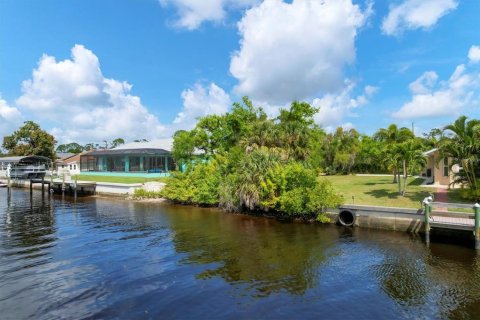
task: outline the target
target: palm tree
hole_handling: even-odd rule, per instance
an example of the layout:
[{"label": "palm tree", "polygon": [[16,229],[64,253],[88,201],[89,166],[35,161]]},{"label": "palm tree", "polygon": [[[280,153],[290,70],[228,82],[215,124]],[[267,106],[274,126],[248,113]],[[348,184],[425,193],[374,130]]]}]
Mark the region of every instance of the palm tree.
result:
[{"label": "palm tree", "polygon": [[[385,148],[391,152],[395,152],[395,147],[394,146],[405,141],[409,139],[414,138],[413,132],[409,129],[405,127],[399,128],[396,124],[392,124],[387,128],[382,128],[377,131],[374,135],[374,139],[385,143]],[[394,163],[392,167],[393,171],[394,178],[392,183],[397,183],[397,174],[399,176],[398,163]]]},{"label": "palm tree", "polygon": [[280,155],[275,152],[275,149],[269,149],[265,147],[261,147],[246,156],[239,164],[239,179],[236,192],[240,202],[240,206],[250,210],[254,210],[260,207],[261,189],[267,175],[270,170],[280,163]]},{"label": "palm tree", "polygon": [[416,139],[411,139],[406,141],[399,145],[399,152],[403,166],[403,189],[402,194],[404,197],[406,193],[406,189],[408,173],[412,173],[418,170],[418,171],[426,165],[427,160],[423,154],[423,147],[421,143]]},{"label": "palm tree", "polygon": [[454,183],[466,183],[474,193],[477,192],[478,186],[477,181],[477,177],[479,169],[480,157],[480,121],[475,119],[467,121],[467,116],[461,116],[452,124],[448,125],[443,128],[443,131],[450,134],[441,138],[439,142],[439,150],[442,158],[448,157],[451,158],[451,166],[456,165],[462,168],[461,172],[456,174],[456,178]]}]

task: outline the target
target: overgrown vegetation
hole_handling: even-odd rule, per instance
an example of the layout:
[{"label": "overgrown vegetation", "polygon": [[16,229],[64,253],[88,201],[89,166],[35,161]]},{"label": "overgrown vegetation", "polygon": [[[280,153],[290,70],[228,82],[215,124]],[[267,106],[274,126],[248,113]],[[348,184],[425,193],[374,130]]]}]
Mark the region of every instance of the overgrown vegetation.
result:
[{"label": "overgrown vegetation", "polygon": [[201,118],[192,131],[178,131],[174,136],[173,158],[186,170],[173,176],[163,194],[167,198],[182,203],[213,206],[219,206],[231,211],[247,210],[254,212],[272,212],[276,214],[310,217],[320,214],[328,207],[335,207],[343,201],[327,180],[319,180],[319,176],[358,173],[389,173],[393,175],[391,182],[401,197],[410,198],[407,188],[413,188],[407,177],[421,173],[427,162],[423,152],[433,148],[439,148],[442,155],[453,158],[451,165],[457,164],[461,168],[456,176],[456,182],[467,186],[469,199],[478,198],[479,154],[480,155],[478,121],[460,118],[456,123],[443,129],[434,129],[422,137],[415,136],[410,129],[393,124],[379,130],[371,136],[359,134],[355,129],[337,128],[334,132],[328,133],[314,123],[313,118],[318,110],[307,103],[293,102],[289,109],[282,109],[277,117],[271,118],[260,108],[254,107],[248,98],[244,98],[242,103],[235,103],[231,111],[223,115],[212,115]]},{"label": "overgrown vegetation", "polygon": [[[326,221],[324,214],[327,208],[338,207],[343,201],[342,197],[328,181],[319,179],[319,170],[312,165],[312,155],[319,137],[325,136],[324,131],[314,124],[313,117],[317,110],[306,103],[294,102],[288,110],[282,110],[277,118],[270,119],[261,108],[257,108],[245,97],[242,104],[234,104],[232,111],[222,116],[215,115],[201,118],[193,130],[177,132],[174,137],[174,147],[173,154],[176,162],[188,165],[186,171],[176,173],[168,180],[167,185],[161,192],[164,197],[180,203],[220,207],[230,211],[246,211],[294,217],[315,218],[320,221]],[[200,150],[204,157],[201,161],[193,155],[195,150]]]}]

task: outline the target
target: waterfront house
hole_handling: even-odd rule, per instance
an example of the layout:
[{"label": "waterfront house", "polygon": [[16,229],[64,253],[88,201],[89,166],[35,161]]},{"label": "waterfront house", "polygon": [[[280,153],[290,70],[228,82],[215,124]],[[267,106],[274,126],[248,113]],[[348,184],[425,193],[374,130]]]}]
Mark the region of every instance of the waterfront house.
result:
[{"label": "waterfront house", "polygon": [[66,167],[67,167],[64,161],[66,159],[71,157],[75,155],[74,153],[61,152],[57,152],[56,155],[57,157],[54,163],[54,169],[59,175],[67,171]]},{"label": "waterfront house", "polygon": [[447,186],[451,184],[454,180],[454,173],[451,167],[451,159],[447,158],[441,158],[440,155],[439,150],[436,148],[423,153],[423,154],[427,159],[427,164],[422,175],[428,179],[428,184],[433,184]]},{"label": "waterfront house", "polygon": [[80,174],[80,157],[89,153],[93,151],[92,149],[92,151],[88,151],[78,154],[72,154],[69,156],[60,160],[60,159],[56,161],[56,166],[57,174],[60,175],[76,175]]},{"label": "waterfront house", "polygon": [[171,155],[171,140],[157,140],[148,142],[135,142],[122,145],[112,149],[98,150],[80,156],[80,168],[81,174],[90,173],[105,173],[111,175],[140,174],[163,176],[168,175],[169,172],[175,170],[175,164]]}]

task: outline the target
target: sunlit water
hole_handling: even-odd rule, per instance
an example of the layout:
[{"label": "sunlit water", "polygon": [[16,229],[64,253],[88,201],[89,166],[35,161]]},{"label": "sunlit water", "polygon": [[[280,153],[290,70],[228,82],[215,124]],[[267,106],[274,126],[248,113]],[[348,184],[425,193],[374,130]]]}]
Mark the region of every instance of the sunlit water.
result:
[{"label": "sunlit water", "polygon": [[339,227],[284,223],[269,219],[223,213],[215,210],[84,197],[75,203],[69,198],[42,199],[38,192],[31,201],[28,191],[14,190],[9,201],[5,188],[0,190],[0,319],[115,318],[142,319],[213,319],[220,318],[237,319],[270,318],[305,319],[312,318],[335,319],[361,319],[434,318],[475,319],[480,317],[480,266],[476,251],[464,246],[433,243],[428,249],[419,237],[402,233],[367,230],[347,230]]}]

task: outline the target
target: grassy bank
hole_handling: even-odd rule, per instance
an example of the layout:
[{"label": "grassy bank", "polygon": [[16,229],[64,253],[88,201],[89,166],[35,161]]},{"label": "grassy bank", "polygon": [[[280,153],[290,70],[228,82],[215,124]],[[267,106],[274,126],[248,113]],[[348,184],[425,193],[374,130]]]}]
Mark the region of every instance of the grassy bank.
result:
[{"label": "grassy bank", "polygon": [[142,183],[154,181],[161,182],[165,182],[167,178],[161,177],[154,178],[134,177],[123,177],[103,176],[78,175],[77,176],[73,176],[72,179],[73,179],[77,178],[78,180],[85,181],[99,182],[114,183],[122,183],[126,184],[137,183]]},{"label": "grassy bank", "polygon": [[[435,188],[420,187],[423,179],[407,178],[407,191],[405,197],[398,194],[398,185],[392,183],[392,177],[373,176],[357,176],[349,175],[347,176],[327,176],[323,178],[331,181],[335,188],[343,194],[345,198],[345,203],[352,204],[395,207],[414,208],[420,208],[422,200],[426,197],[435,192]],[[449,202],[462,202],[458,196],[458,192],[450,191],[448,195],[449,197]]]}]

